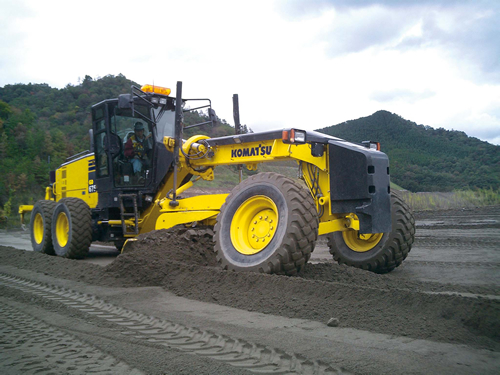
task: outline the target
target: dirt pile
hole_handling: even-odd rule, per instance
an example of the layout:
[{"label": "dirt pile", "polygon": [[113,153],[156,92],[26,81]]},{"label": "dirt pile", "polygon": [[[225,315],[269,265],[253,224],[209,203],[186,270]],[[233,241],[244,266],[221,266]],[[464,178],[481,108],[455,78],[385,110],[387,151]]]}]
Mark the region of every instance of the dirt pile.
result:
[{"label": "dirt pile", "polygon": [[148,255],[155,256],[162,255],[170,260],[190,264],[194,264],[202,266],[216,266],[217,262],[213,249],[214,245],[213,238],[214,233],[212,229],[208,227],[184,228],[183,227],[166,230],[159,230],[139,235],[136,240],[129,241],[123,253],[131,253],[139,251],[146,252],[149,250],[154,250]]},{"label": "dirt pile", "polygon": [[[214,250],[213,233],[212,228],[179,228],[149,232],[138,236],[136,240],[128,243],[123,254],[119,256],[116,260],[105,268],[107,273],[119,278],[126,275],[127,279],[133,278],[138,285],[157,285],[162,278],[166,276],[165,270],[173,266],[179,268],[193,268],[193,266],[218,267]],[[399,289],[418,288],[418,284],[402,281],[397,285],[385,276],[363,271],[352,267],[330,263],[328,264],[309,264],[299,277],[305,279],[350,284],[355,283],[359,286],[371,286],[375,285],[379,288],[390,289],[395,287]],[[213,272],[221,271],[217,267]]]}]

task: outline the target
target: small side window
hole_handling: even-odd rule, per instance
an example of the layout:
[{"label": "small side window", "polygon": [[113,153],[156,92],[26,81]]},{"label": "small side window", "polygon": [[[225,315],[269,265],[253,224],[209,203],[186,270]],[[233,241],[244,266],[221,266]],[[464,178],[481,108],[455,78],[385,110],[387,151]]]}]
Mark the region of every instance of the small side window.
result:
[{"label": "small side window", "polygon": [[108,176],[109,174],[108,160],[106,152],[108,146],[107,141],[106,132],[103,131],[95,135],[95,146],[96,168],[97,176],[99,177]]},{"label": "small side window", "polygon": [[94,124],[96,124],[96,132],[98,132],[102,130],[105,130],[105,122],[103,118],[102,120],[98,121]]},{"label": "small side window", "polygon": [[104,117],[104,108],[105,107],[101,106],[100,107],[93,109],[93,119],[94,121],[99,119],[103,117]]}]

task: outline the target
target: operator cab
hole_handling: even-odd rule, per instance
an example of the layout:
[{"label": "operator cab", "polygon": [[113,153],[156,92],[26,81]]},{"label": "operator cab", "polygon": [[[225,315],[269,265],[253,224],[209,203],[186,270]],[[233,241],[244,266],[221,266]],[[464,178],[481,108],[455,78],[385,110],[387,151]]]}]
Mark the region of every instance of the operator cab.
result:
[{"label": "operator cab", "polygon": [[[131,94],[123,94],[115,99],[104,100],[92,107],[92,147],[95,158],[95,179],[94,185],[98,194],[98,206],[103,208],[100,214],[105,219],[109,216],[116,216],[123,201],[121,196],[133,194],[139,211],[145,209],[151,202],[168,172],[173,168],[174,154],[163,145],[164,137],[180,137],[182,130],[175,131],[176,123],[181,127],[183,112],[207,108],[210,120],[202,123],[186,126],[186,128],[208,124],[214,125],[216,118],[209,99],[185,99],[170,97],[170,89],[157,86],[146,85],[140,88],[133,86]],[[185,101],[204,101],[209,103],[197,107],[184,109]],[[176,121],[176,101],[180,102],[179,114],[180,118]],[[129,199],[126,207],[132,204]],[[179,139],[179,145],[183,140]]]},{"label": "operator cab", "polygon": [[[150,182],[153,176],[153,158],[157,142],[162,142],[164,136],[173,136],[174,128],[174,119],[175,113],[171,111],[165,111],[161,123],[154,125],[151,112],[157,112],[141,105],[136,105],[133,114],[131,109],[120,109],[112,100],[98,104],[93,110],[94,130],[94,147],[97,177],[114,176],[111,180],[115,187],[145,186]],[[134,163],[134,159],[138,161]]]},{"label": "operator cab", "polygon": [[99,207],[118,207],[119,203],[116,197],[120,194],[140,191],[141,195],[154,193],[168,171],[173,161],[173,155],[164,146],[162,142],[165,136],[173,137],[175,132],[175,99],[168,97],[167,91],[153,92],[143,92],[149,87],[143,87],[138,94],[125,94],[116,99],[106,100],[97,104],[92,107],[93,136],[93,145],[96,169],[95,183],[99,194]]}]

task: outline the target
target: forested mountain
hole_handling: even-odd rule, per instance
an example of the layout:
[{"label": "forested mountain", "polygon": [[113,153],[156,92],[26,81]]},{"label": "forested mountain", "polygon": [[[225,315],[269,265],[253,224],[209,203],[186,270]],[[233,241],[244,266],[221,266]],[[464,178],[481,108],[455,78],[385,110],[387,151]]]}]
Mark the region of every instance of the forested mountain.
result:
[{"label": "forested mountain", "polygon": [[[120,94],[130,92],[130,85],[141,86],[121,75],[115,76],[110,75],[96,79],[86,76],[79,85],[68,85],[62,89],[52,88],[46,84],[14,84],[0,87],[0,218],[16,213],[18,204],[29,204],[41,198],[48,183],[48,172],[55,169],[70,156],[89,148],[89,138],[88,131],[91,127],[90,107],[104,99],[115,98]],[[465,133],[432,128],[415,124],[387,111],[380,111],[370,116],[319,130],[351,141],[376,140],[382,142],[382,150],[390,156],[392,181],[412,191],[447,191],[458,189],[500,187],[500,147],[468,137]],[[212,128],[208,126],[190,129],[186,132],[185,137],[195,134],[206,134],[213,137],[234,134],[234,129],[222,119],[218,126]],[[188,125],[206,121],[207,117],[197,111],[185,114],[184,122]],[[245,132],[251,130],[244,126]]]},{"label": "forested mountain", "polygon": [[[89,149],[89,130],[91,126],[90,107],[103,100],[116,97],[120,94],[130,92],[131,85],[141,86],[121,75],[115,76],[110,75],[97,79],[87,76],[78,86],[68,85],[62,89],[52,88],[46,84],[14,84],[0,87],[0,222],[2,216],[8,216],[17,211],[18,204],[29,204],[44,196],[44,188],[48,185],[49,171],[55,169],[70,156],[82,151]],[[206,134],[210,136],[220,136],[234,133],[234,129],[223,120],[215,127],[206,126],[189,129],[185,136],[196,134]],[[185,115],[184,121],[187,125],[207,121],[207,117],[198,112],[190,112]]]},{"label": "forested mountain", "polygon": [[464,132],[446,130],[442,128],[434,129],[428,126],[419,125],[387,111],[378,111],[370,116],[346,122],[318,130],[318,131],[354,142],[369,140],[381,142],[382,151],[388,154],[390,160],[391,180],[397,184],[411,191],[446,191],[481,188],[500,189],[500,146],[496,146],[472,137],[468,137]]}]

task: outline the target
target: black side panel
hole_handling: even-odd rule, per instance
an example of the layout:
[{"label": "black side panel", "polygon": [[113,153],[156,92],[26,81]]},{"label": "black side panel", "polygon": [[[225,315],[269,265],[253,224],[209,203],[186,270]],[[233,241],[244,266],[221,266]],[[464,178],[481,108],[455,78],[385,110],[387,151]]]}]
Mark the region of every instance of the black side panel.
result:
[{"label": "black side panel", "polygon": [[173,153],[167,150],[163,144],[164,143],[157,142],[156,147],[156,153],[153,162],[155,163],[154,182],[154,187],[155,191],[160,184],[163,180],[171,166],[173,162]]},{"label": "black side panel", "polygon": [[342,141],[330,140],[329,145],[330,193],[332,213],[355,213],[360,221],[360,233],[377,233],[390,232],[391,226],[390,182],[388,157],[383,153]]}]

